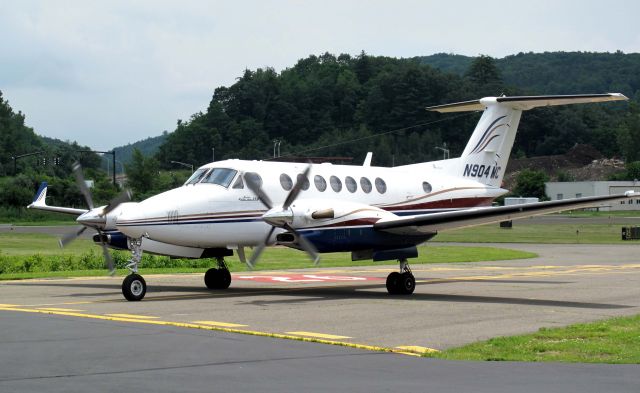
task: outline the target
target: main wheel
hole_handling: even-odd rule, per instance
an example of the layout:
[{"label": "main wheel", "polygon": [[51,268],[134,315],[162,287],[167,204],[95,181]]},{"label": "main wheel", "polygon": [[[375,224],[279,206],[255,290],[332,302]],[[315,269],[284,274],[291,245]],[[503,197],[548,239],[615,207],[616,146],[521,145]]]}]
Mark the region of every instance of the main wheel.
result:
[{"label": "main wheel", "polygon": [[204,278],[205,284],[209,289],[225,289],[229,287],[231,282],[231,277],[230,272],[226,269],[220,269],[212,268],[206,271]]},{"label": "main wheel", "polygon": [[125,298],[129,301],[139,301],[143,299],[146,293],[146,283],[142,276],[135,274],[131,274],[126,277],[123,281],[122,286],[122,292]]},{"label": "main wheel", "polygon": [[388,291],[389,294],[399,294],[399,284],[401,276],[401,274],[397,272],[393,272],[388,275],[386,282],[386,287]]},{"label": "main wheel", "polygon": [[207,288],[212,289],[216,289],[216,280],[218,273],[218,269],[212,268],[207,270],[204,277],[204,281]]},{"label": "main wheel", "polygon": [[398,281],[398,290],[400,294],[404,294],[408,295],[413,293],[415,289],[415,279],[413,275],[408,272],[403,273]]}]

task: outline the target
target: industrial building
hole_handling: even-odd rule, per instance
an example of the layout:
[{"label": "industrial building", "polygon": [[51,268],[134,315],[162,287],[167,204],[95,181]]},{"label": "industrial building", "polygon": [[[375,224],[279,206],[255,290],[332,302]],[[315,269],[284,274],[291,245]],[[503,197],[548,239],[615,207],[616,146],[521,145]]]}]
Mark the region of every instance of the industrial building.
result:
[{"label": "industrial building", "polygon": [[[583,197],[604,195],[621,194],[630,190],[640,193],[640,181],[590,181],[568,182],[549,182],[545,183],[545,191],[547,196],[552,200],[558,200]],[[638,197],[602,206],[598,209],[604,211],[629,210],[640,210],[640,197]]]}]

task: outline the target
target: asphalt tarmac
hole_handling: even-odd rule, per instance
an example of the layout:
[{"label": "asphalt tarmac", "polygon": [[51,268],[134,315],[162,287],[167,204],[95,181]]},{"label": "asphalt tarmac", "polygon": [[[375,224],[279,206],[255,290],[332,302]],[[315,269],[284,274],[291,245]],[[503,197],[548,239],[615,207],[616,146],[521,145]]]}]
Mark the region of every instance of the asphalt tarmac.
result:
[{"label": "asphalt tarmac", "polygon": [[173,327],[113,322],[63,316],[6,311],[1,314],[0,345],[0,392],[118,392],[122,391],[151,392],[384,392],[392,391],[479,392],[637,392],[640,382],[638,366],[488,362],[458,362],[419,358],[320,344]]},{"label": "asphalt tarmac", "polygon": [[[397,267],[390,265],[365,268],[315,269],[235,274],[231,289],[215,292],[204,289],[201,275],[146,275],[149,290],[143,302],[125,302],[120,292],[121,277],[35,280],[0,282],[0,391],[84,391],[88,390],[223,391],[383,391],[403,389],[446,391],[640,391],[640,367],[630,366],[452,362],[404,356],[432,350],[439,350],[497,336],[534,332],[541,327],[559,326],[640,312],[640,264],[637,245],[499,245],[536,252],[541,256],[527,260],[412,266],[418,282],[414,296],[388,296],[383,279]],[[316,340],[326,344],[298,341],[294,339]]]}]

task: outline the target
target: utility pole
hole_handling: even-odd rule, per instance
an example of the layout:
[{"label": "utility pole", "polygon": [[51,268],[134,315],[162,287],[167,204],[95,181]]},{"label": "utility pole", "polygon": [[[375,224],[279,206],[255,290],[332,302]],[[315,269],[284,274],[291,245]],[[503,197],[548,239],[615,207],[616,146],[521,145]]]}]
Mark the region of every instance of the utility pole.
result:
[{"label": "utility pole", "polygon": [[210,148],[212,149],[212,162],[215,162],[215,149],[214,147]]}]

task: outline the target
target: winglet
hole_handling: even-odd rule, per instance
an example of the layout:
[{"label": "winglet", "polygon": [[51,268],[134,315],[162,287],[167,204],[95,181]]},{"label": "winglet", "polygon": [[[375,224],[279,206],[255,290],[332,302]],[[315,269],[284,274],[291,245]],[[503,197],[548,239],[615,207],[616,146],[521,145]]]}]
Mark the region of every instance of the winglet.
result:
[{"label": "winglet", "polygon": [[29,209],[33,206],[46,206],[46,197],[48,185],[47,181],[43,181],[40,185],[39,189],[36,193],[32,202],[28,207]]}]

